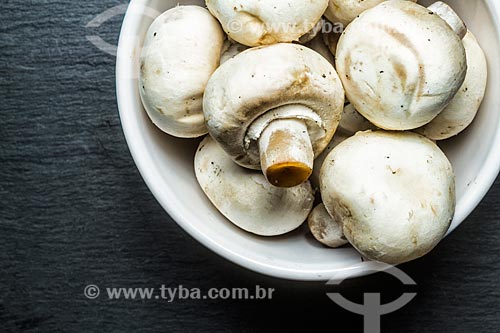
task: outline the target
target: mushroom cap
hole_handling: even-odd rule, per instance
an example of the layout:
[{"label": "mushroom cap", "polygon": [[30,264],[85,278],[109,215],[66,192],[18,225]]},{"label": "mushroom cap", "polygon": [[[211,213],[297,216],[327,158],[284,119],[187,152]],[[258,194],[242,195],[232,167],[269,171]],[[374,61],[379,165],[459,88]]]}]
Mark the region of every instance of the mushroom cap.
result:
[{"label": "mushroom cap", "polygon": [[336,57],[336,67],[345,89],[347,97],[360,113],[378,127],[393,130],[402,130],[415,129],[428,123],[439,114],[450,101],[463,83],[467,68],[465,51],[462,41],[447,23],[437,15],[424,7],[410,1],[392,0],[384,2],[377,6],[364,12],[346,28],[338,43]]},{"label": "mushroom cap", "polygon": [[218,210],[235,225],[251,233],[264,236],[272,236],[284,234],[297,228],[305,221],[313,206],[314,196],[309,181],[292,188],[280,188],[272,186],[260,172],[243,168],[234,163],[231,159],[214,140],[207,136],[200,144],[195,156],[195,169],[196,177],[201,187],[209,199]]},{"label": "mushroom cap", "polygon": [[469,30],[463,40],[467,58],[467,73],[464,82],[459,90],[447,107],[435,118],[428,124],[415,131],[433,140],[443,140],[455,136],[461,132],[472,123],[483,100],[486,88],[488,74],[487,63],[484,53],[473,34]]},{"label": "mushroom cap", "polygon": [[301,0],[279,1],[227,0],[223,1],[213,0],[206,0],[206,4],[211,13],[220,21],[224,30],[231,38],[240,43],[249,46],[256,46],[272,44],[282,42],[287,42],[298,41],[300,37],[309,32],[321,18],[328,5],[328,0],[313,0],[305,1]]},{"label": "mushroom cap", "polygon": [[308,225],[311,232],[315,239],[325,245],[329,247],[336,248],[344,245],[348,243],[348,242],[344,235],[343,236],[342,226],[337,223],[335,219],[331,217],[325,208],[324,204],[322,203],[313,209],[308,218]]},{"label": "mushroom cap", "polygon": [[[326,18],[332,22],[338,22],[346,26],[350,23],[359,15],[363,12],[387,0],[329,0],[329,4],[327,9],[324,14]],[[415,2],[417,0],[409,0]]]},{"label": "mushroom cap", "polygon": [[154,20],[147,33],[140,58],[139,89],[143,104],[147,113],[155,125],[165,132],[174,136],[187,138],[200,136],[207,133],[202,108],[202,99],[204,90],[209,78],[218,66],[222,47],[225,36],[217,20],[204,8],[197,6],[178,6],[167,11]]},{"label": "mushroom cap", "polygon": [[320,177],[320,185],[322,198],[327,210],[338,222],[342,223],[344,233],[349,242],[362,254],[369,259],[394,264],[406,262],[422,256],[435,247],[448,230],[454,214],[455,204],[455,180],[451,164],[438,146],[428,139],[415,133],[403,132],[368,131],[358,133],[340,144],[329,154],[322,167]]},{"label": "mushroom cap", "polygon": [[346,133],[352,135],[359,131],[374,130],[378,128],[371,123],[358,112],[350,102],[345,104],[342,115],[341,120],[338,127],[338,130]]},{"label": "mushroom cap", "polygon": [[[203,106],[208,129],[210,134],[237,163],[247,168],[260,169],[260,159],[258,141],[260,135],[270,122],[277,119],[302,119],[306,123],[315,155],[319,155],[331,139],[339,122],[344,100],[344,92],[336,71],[328,61],[316,52],[304,46],[296,44],[275,44],[269,46],[259,47],[246,50],[226,62],[218,68],[208,82],[205,92]],[[308,107],[310,112],[304,112],[304,108],[294,108],[292,104]],[[280,106],[280,112],[272,111]]]}]

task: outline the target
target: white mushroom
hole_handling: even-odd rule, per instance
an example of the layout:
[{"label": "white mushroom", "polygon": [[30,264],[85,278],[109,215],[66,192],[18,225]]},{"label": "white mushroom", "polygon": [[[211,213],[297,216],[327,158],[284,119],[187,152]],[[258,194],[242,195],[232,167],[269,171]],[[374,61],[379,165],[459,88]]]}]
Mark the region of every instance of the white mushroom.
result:
[{"label": "white mushroom", "polygon": [[307,1],[299,0],[280,1],[227,0],[223,1],[215,0],[206,0],[206,4],[211,13],[220,21],[224,30],[231,38],[240,43],[249,46],[257,46],[285,42],[298,41],[300,37],[312,30],[320,19],[328,5],[328,0],[311,0]]},{"label": "white mushroom", "polygon": [[322,199],[328,212],[343,226],[343,231],[347,239],[361,254],[370,259],[391,264],[398,264],[421,257],[435,247],[448,230],[454,214],[455,204],[455,182],[451,164],[441,150],[429,139],[411,132],[369,132],[359,132],[333,149],[323,164],[320,177]]},{"label": "white mushroom", "polygon": [[463,84],[448,106],[435,118],[428,124],[415,131],[433,140],[443,140],[457,135],[470,125],[475,117],[484,97],[487,81],[487,62],[483,51],[472,33],[468,32],[464,38],[463,41],[467,57],[467,73]]},{"label": "white mushroom", "polygon": [[[365,11],[346,28],[338,43],[336,57],[336,65],[348,99],[361,114],[378,127],[393,130],[405,130],[418,128],[428,123],[442,111],[458,91],[464,80],[467,68],[465,51],[461,38],[465,28],[452,9],[442,3],[426,8],[410,1],[391,0]],[[439,12],[454,25],[455,31],[440,17],[431,10],[435,7],[439,8]]]},{"label": "white mushroom", "polygon": [[265,176],[274,186],[289,187],[295,186],[306,180],[311,174],[314,156],[320,155],[331,139],[339,122],[344,100],[344,93],[339,79],[332,65],[320,55],[307,47],[295,44],[277,44],[247,50],[222,64],[211,78],[206,89],[204,99],[204,112],[210,134],[236,162],[242,166],[253,169],[262,169]]},{"label": "white mushroom", "polygon": [[225,36],[217,20],[211,16],[207,10],[198,6],[178,6],[167,11],[154,20],[148,31],[145,40],[140,59],[139,89],[143,104],[152,122],[165,132],[174,136],[187,138],[200,136],[207,133],[202,108],[202,97],[206,83],[219,64],[220,54]]},{"label": "white mushroom", "polygon": [[305,182],[299,186],[291,188],[278,188],[269,184],[260,172],[243,168],[234,163],[231,159],[214,140],[207,136],[200,144],[195,157],[195,170],[197,179],[201,187],[209,199],[218,210],[235,225],[251,233],[264,236],[272,236],[284,234],[297,228],[305,221],[313,206],[314,196],[309,182]]},{"label": "white mushroom", "polygon": [[[346,26],[350,23],[359,15],[363,12],[387,0],[329,0],[329,4],[327,9],[324,14],[331,22],[337,22],[342,24]],[[417,0],[409,0],[415,2]]]},{"label": "white mushroom", "polygon": [[308,218],[308,225],[311,232],[315,239],[325,245],[329,247],[336,248],[344,245],[348,243],[348,242],[344,235],[343,236],[342,228],[329,214],[325,208],[324,204],[322,203],[313,209]]}]

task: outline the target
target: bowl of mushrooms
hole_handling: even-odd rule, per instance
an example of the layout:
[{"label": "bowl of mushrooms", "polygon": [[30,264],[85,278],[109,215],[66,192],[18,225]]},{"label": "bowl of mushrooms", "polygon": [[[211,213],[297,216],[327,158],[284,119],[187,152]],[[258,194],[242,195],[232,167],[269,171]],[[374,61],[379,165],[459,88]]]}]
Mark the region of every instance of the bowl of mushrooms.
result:
[{"label": "bowl of mushrooms", "polygon": [[500,83],[500,72],[495,60],[500,58],[500,5],[493,0],[471,1],[441,1],[377,0],[360,2],[351,0],[275,1],[202,1],[132,0],[122,25],[117,58],[117,97],[123,129],[135,163],[151,192],[174,220],[194,238],[218,254],[246,268],[275,277],[298,280],[341,279],[369,274],[378,265],[398,265],[424,256],[466,219],[490,188],[500,171],[500,94],[494,92]]}]

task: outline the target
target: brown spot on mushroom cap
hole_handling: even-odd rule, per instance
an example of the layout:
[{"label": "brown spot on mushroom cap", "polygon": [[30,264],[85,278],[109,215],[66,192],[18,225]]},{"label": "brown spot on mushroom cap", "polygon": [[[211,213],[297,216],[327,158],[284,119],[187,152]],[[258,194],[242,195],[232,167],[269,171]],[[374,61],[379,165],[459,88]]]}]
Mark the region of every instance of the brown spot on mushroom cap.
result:
[{"label": "brown spot on mushroom cap", "polygon": [[298,71],[293,74],[295,78],[291,85],[291,88],[296,89],[301,89],[306,86],[310,84],[310,80],[309,76],[310,74],[310,69],[306,66],[304,66],[304,70]]},{"label": "brown spot on mushroom cap", "polygon": [[267,32],[266,31],[259,39],[258,44],[261,45],[265,45],[272,44],[277,42],[276,38],[271,34]]},{"label": "brown spot on mushroom cap", "polygon": [[[377,25],[376,27],[382,30],[390,36],[398,41],[401,45],[405,47],[414,55],[418,62],[419,66],[419,85],[417,90],[415,96],[417,100],[421,97],[424,87],[426,80],[426,74],[425,67],[421,64],[423,63],[417,47],[408,39],[406,35],[391,27],[386,25]],[[401,79],[402,72],[405,72],[404,78],[406,83],[407,77],[406,71],[403,67],[401,72],[396,67],[395,68],[396,72]]]},{"label": "brown spot on mushroom cap", "polygon": [[431,11],[426,11],[418,10],[420,9],[413,6],[401,6],[400,9],[407,14],[411,16],[413,16],[417,18],[421,18],[425,20],[427,18],[424,16],[428,15],[432,15],[435,14]]},{"label": "brown spot on mushroom cap", "polygon": [[431,203],[430,207],[433,215],[435,216],[439,215],[438,214],[436,207],[432,204]]},{"label": "brown spot on mushroom cap", "polygon": [[350,54],[348,54],[345,58],[345,63],[346,77],[348,80],[351,75],[351,69],[352,59]]},{"label": "brown spot on mushroom cap", "polygon": [[395,61],[392,63],[394,70],[401,83],[402,90],[405,91],[407,80],[407,72],[403,64],[399,62]]}]

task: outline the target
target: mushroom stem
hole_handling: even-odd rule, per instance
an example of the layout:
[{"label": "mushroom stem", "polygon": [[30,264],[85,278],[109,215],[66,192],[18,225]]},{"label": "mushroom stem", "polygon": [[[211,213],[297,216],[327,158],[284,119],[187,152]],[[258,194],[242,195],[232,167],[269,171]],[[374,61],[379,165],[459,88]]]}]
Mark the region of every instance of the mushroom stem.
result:
[{"label": "mushroom stem", "polygon": [[438,15],[447,22],[447,23],[458,36],[462,39],[466,36],[467,30],[465,23],[463,21],[458,15],[450,6],[445,3],[441,1],[438,1],[426,8]]},{"label": "mushroom stem", "polygon": [[261,166],[263,173],[268,181],[273,185],[279,187],[294,187],[304,182],[308,179],[312,172],[314,160],[314,153],[307,127],[304,121],[297,119],[279,119],[271,122],[264,130],[259,139],[259,146]]}]

